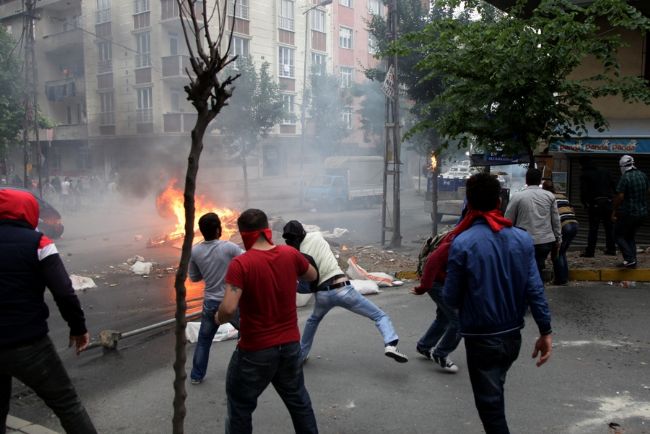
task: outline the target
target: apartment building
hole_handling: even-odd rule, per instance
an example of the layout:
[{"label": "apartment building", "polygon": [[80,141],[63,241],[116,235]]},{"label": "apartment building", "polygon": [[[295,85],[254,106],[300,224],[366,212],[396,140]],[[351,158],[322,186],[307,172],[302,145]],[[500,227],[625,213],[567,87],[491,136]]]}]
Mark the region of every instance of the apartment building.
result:
[{"label": "apartment building", "polygon": [[[136,166],[158,149],[186,154],[189,143],[189,133],[194,124],[195,115],[183,88],[188,80],[185,70],[189,67],[189,59],[176,0],[41,0],[36,3],[35,43],[38,69],[38,98],[40,111],[56,123],[54,131],[41,133],[50,173],[61,175],[102,174],[107,176],[125,166]],[[329,12],[310,0],[239,0],[228,7],[229,23],[233,23],[232,54],[250,57],[258,68],[264,62],[270,62],[272,73],[280,84],[287,113],[293,114],[276,127],[258,154],[261,174],[280,175],[283,156],[299,143],[303,83],[312,64],[318,64],[325,71],[332,71],[332,49]],[[18,41],[23,31],[23,0],[0,0],[0,21]],[[205,138],[206,147],[216,144],[220,138],[214,133]],[[216,0],[207,0],[209,10]]]}]

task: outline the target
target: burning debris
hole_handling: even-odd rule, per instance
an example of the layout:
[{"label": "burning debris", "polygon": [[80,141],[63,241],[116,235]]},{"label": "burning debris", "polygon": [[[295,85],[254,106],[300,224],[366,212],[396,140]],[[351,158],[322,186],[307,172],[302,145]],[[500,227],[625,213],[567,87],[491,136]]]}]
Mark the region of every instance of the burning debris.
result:
[{"label": "burning debris", "polygon": [[[155,247],[172,244],[183,239],[184,235],[185,213],[183,191],[176,187],[177,179],[170,180],[165,189],[156,197],[156,207],[160,215],[164,217],[172,217],[176,219],[175,228],[171,231],[163,235],[150,238],[146,247]],[[229,240],[237,233],[237,227],[236,223],[239,213],[235,210],[217,206],[202,195],[195,196],[195,220],[194,224],[195,232],[195,243],[200,242],[201,238],[200,233],[198,233],[198,220],[204,214],[211,212],[218,214],[222,225],[222,239]]]}]

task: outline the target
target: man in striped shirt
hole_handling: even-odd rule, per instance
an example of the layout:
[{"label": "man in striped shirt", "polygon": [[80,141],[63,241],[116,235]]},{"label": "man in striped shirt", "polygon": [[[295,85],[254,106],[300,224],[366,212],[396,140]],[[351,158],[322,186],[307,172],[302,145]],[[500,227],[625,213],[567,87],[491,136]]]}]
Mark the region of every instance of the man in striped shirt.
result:
[{"label": "man in striped shirt", "polygon": [[566,253],[578,230],[578,222],[575,216],[574,210],[567,197],[563,194],[557,193],[551,180],[544,180],[542,188],[554,194],[560,218],[562,241],[557,252],[553,252],[552,258],[554,273],[554,285],[566,285],[568,282],[568,263]]}]

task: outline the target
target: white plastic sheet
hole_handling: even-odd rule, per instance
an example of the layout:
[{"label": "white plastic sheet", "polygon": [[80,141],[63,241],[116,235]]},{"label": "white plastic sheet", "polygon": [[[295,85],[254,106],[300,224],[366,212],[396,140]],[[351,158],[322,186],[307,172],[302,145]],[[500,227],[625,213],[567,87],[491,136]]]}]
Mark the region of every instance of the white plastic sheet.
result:
[{"label": "white plastic sheet", "polygon": [[92,288],[96,288],[97,286],[92,278],[72,274],[74,275],[69,276],[71,280],[72,284],[74,290],[82,290]]},{"label": "white plastic sheet", "polygon": [[[213,342],[217,342],[234,339],[238,339],[238,331],[229,323],[220,325],[213,339]],[[198,335],[200,327],[200,322],[188,322],[185,330],[186,338],[190,343],[196,343],[198,340]]]}]

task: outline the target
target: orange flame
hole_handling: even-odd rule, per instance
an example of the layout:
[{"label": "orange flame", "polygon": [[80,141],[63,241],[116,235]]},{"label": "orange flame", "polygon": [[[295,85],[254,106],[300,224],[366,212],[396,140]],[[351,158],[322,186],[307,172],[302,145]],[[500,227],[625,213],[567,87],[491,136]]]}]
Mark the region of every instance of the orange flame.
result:
[{"label": "orange flame", "polygon": [[437,160],[435,154],[436,153],[432,153],[430,161],[431,167],[431,171],[435,171],[435,170],[437,166]]},{"label": "orange flame", "polygon": [[[170,239],[177,238],[184,236],[185,213],[183,191],[176,187],[177,179],[172,179],[168,183],[164,191],[157,196],[156,201],[157,208],[162,215],[173,215],[176,219],[176,224],[174,230],[166,236]],[[239,213],[233,209],[217,207],[202,195],[195,197],[195,213],[194,230],[198,230],[198,221],[200,217],[206,213],[213,212],[217,214],[221,220],[222,230],[222,234],[221,239],[229,240],[237,231],[236,221],[238,217]]]}]

